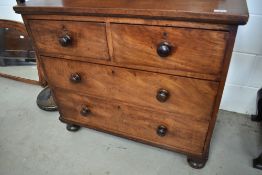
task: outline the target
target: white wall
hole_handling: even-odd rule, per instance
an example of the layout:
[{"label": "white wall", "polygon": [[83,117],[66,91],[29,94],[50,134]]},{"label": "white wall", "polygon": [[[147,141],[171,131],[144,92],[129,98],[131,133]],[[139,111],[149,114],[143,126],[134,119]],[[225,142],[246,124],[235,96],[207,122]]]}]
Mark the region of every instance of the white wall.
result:
[{"label": "white wall", "polygon": [[250,16],[248,24],[244,26],[240,26],[238,32],[230,66],[229,72],[220,108],[223,109],[236,112],[248,114],[254,114],[256,110],[256,96],[258,89],[262,87],[262,0],[247,0]]},{"label": "white wall", "polygon": [[0,0],[0,19],[6,19],[18,21],[22,22],[22,20],[21,15],[16,14],[13,9],[13,6],[16,5],[16,0]]},{"label": "white wall", "polygon": [[[256,110],[256,94],[259,88],[262,87],[262,0],[247,0],[250,14],[250,18],[248,24],[245,26],[240,26],[238,32],[235,46],[230,66],[229,73],[226,84],[220,108],[223,109],[236,112],[250,114],[254,114]],[[9,19],[13,20],[22,21],[22,19],[20,15],[14,13],[12,6],[16,4],[16,0],[0,0],[0,19]]]}]

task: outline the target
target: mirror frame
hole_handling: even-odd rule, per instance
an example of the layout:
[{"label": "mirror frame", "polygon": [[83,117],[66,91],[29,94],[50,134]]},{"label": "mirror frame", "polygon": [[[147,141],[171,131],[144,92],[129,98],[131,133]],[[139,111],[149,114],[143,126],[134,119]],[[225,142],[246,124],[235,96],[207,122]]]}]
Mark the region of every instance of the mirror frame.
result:
[{"label": "mirror frame", "polygon": [[[45,80],[43,71],[40,65],[39,66],[39,61],[36,53],[36,61],[38,73],[38,82],[37,80],[33,80],[16,76],[11,75],[3,73],[0,72],[0,77],[8,78],[14,80],[23,82],[27,83],[32,84],[43,86],[43,87],[47,85],[47,81]],[[16,21],[0,19],[0,28],[12,28],[17,30],[23,34],[24,36],[28,36],[28,34],[25,26],[23,23]],[[33,49],[35,50],[34,46],[32,44]]]}]

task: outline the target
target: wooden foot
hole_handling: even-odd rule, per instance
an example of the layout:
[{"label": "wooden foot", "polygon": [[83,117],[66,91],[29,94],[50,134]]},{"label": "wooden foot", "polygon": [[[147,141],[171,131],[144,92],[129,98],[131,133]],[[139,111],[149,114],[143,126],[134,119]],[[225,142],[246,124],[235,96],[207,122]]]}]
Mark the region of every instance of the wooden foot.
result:
[{"label": "wooden foot", "polygon": [[75,132],[79,130],[81,127],[77,125],[71,124],[67,124],[66,129],[71,132]]},{"label": "wooden foot", "polygon": [[259,169],[261,169],[262,171],[262,152],[259,157],[255,159],[253,159],[253,167]]},{"label": "wooden foot", "polygon": [[204,167],[208,159],[206,158],[200,158],[188,157],[187,160],[188,164],[193,168],[198,169],[200,169]]},{"label": "wooden foot", "polygon": [[187,161],[188,163],[192,168],[199,169],[203,168],[206,164],[207,160],[208,162],[209,152],[209,146],[208,146],[203,155],[198,157],[190,156],[187,157]]}]

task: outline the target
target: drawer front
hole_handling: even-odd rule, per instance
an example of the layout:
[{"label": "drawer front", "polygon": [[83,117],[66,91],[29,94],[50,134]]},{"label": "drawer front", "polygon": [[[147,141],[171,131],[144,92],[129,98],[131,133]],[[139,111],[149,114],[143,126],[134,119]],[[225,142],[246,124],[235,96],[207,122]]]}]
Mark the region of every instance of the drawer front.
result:
[{"label": "drawer front", "polygon": [[53,54],[61,56],[77,56],[78,60],[86,60],[86,58],[90,58],[101,59],[105,60],[109,59],[106,34],[105,23],[85,22],[61,21],[34,20],[30,20],[29,23],[31,31],[37,47],[40,54]]},{"label": "drawer front", "polygon": [[155,67],[170,70],[175,70],[194,73],[211,74],[220,74],[222,66],[228,33],[227,32],[213,31],[197,29],[192,29],[168,27],[146,26],[138,25],[116,24],[111,24],[114,52],[114,61],[131,65],[137,65]]},{"label": "drawer front", "polygon": [[96,64],[86,63],[45,57],[43,60],[45,70],[48,78],[48,82],[53,86],[64,88],[96,96],[105,97],[109,99],[113,99],[132,104],[151,108],[155,110],[166,111],[192,116],[196,119],[200,119],[209,120],[211,115],[214,101],[217,91],[218,83],[214,82],[174,76],[143,71],[115,67]]},{"label": "drawer front", "polygon": [[128,106],[120,103],[116,103],[86,96],[82,96],[58,89],[55,89],[55,97],[59,106],[60,112],[65,122],[73,122],[85,126],[101,130],[112,132],[116,134],[128,137],[132,139],[143,141],[147,143],[155,144],[170,149],[176,149],[196,154],[200,154],[202,151],[208,127],[208,122],[199,122],[193,121],[188,117],[178,117],[169,113],[160,113],[137,108],[132,106]]}]

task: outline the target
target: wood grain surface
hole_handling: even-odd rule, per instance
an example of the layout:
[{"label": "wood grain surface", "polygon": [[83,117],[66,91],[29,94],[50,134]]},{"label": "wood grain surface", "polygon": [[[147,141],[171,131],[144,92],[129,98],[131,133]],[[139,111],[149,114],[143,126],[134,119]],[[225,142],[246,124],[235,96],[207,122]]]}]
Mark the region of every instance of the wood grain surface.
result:
[{"label": "wood grain surface", "polygon": [[[80,60],[85,60],[85,57],[97,59],[102,59],[106,60],[109,59],[109,53],[107,45],[106,32],[104,23],[86,22],[78,22],[58,21],[34,20],[30,20],[29,23],[32,33],[34,40],[35,38],[37,49],[38,47],[39,54],[48,53],[52,53],[78,56]],[[72,43],[68,46],[64,47],[60,45],[59,40],[60,36],[61,37],[65,35],[69,35],[72,39]]]},{"label": "wood grain surface", "polygon": [[187,21],[202,21],[212,23],[244,24],[248,21],[248,12],[247,5],[245,0],[170,0],[164,0],[160,1],[154,0],[123,0],[119,1],[111,0],[99,0],[101,1],[93,0],[55,0],[57,1],[49,0],[35,0],[33,1],[27,1],[23,4],[14,7],[14,9],[17,13],[28,14],[60,14],[83,15],[109,16],[126,17],[135,17],[146,18],[182,20]]},{"label": "wood grain surface", "polygon": [[[145,141],[152,144],[161,145],[168,148],[176,149],[194,154],[201,154],[208,126],[208,122],[199,122],[193,121],[188,117],[177,116],[177,115],[170,113],[152,111],[125,105],[120,103],[115,103],[111,101],[96,98],[88,96],[80,95],[71,92],[56,88],[54,91],[55,96],[58,101],[61,115],[65,120],[77,123],[88,127],[107,130],[107,131],[131,137],[137,140]],[[168,130],[167,133],[164,137],[160,137],[156,132],[159,125],[166,126]],[[83,106],[87,106],[91,110],[90,114],[86,116],[82,116],[80,112]]]},{"label": "wood grain surface", "polygon": [[[114,52],[114,61],[117,62],[129,65],[138,65],[163,68],[163,69],[178,70],[188,72],[211,74],[220,74],[223,62],[223,57],[228,36],[228,32],[223,32],[202,30],[183,28],[163,27],[136,25],[112,24],[111,27]],[[157,53],[158,44],[165,42],[170,44],[172,48],[170,56],[166,57],[160,57]]]},{"label": "wood grain surface", "polygon": [[[118,100],[126,103],[130,103],[139,106],[148,107],[155,110],[172,112],[185,115],[189,115],[198,120],[209,120],[212,112],[213,105],[216,95],[218,83],[214,82],[180,77],[142,71],[95,64],[85,63],[74,61],[44,57],[43,59],[44,67],[48,77],[48,81],[52,86],[59,87],[75,91],[106,98]],[[165,89],[169,91],[171,97],[165,102],[160,102],[155,98],[159,89]],[[81,78],[81,82],[77,83],[73,83],[69,80],[71,75],[77,73]]]}]

